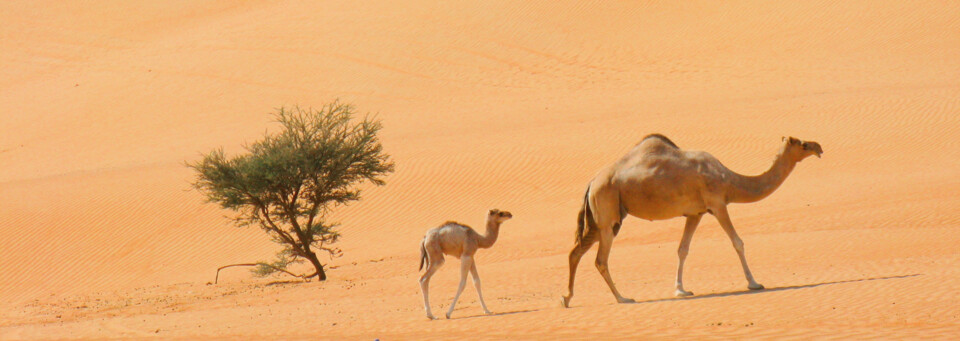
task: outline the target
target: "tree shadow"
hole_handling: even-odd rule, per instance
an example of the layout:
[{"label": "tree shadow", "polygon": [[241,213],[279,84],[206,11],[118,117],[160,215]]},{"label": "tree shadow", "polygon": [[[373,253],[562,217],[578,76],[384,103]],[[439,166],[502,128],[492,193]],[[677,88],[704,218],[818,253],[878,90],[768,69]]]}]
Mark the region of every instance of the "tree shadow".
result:
[{"label": "tree shadow", "polygon": [[264,286],[278,286],[295,285],[299,284],[310,283],[307,281],[290,279],[292,280],[277,280],[266,283]]},{"label": "tree shadow", "polygon": [[746,290],[730,292],[715,293],[703,295],[698,295],[687,297],[678,297],[659,299],[640,301],[634,302],[634,304],[663,302],[674,301],[693,300],[733,296],[748,295],[791,290],[805,289],[829,285],[860,282],[871,281],[895,279],[900,279],[920,276],[923,274],[912,274],[906,275],[890,276],[867,278],[826,282],[812,284],[767,288],[760,290]]}]

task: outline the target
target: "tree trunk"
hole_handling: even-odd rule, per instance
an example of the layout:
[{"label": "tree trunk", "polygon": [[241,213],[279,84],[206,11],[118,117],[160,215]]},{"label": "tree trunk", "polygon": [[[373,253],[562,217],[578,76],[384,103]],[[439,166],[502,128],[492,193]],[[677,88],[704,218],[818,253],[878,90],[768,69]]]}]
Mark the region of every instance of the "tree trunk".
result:
[{"label": "tree trunk", "polygon": [[305,258],[307,258],[315,268],[318,280],[322,281],[326,280],[326,276],[324,271],[323,266],[319,261],[315,253],[311,251],[307,251]]}]

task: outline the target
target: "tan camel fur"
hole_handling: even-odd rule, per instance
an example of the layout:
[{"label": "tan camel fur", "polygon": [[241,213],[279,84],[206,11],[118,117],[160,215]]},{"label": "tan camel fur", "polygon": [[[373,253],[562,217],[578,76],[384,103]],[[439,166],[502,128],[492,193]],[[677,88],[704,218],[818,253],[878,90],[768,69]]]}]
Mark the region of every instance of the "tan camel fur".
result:
[{"label": "tan camel fur", "polygon": [[706,152],[681,150],[664,135],[654,134],[646,137],[621,159],[598,173],[588,186],[579,216],[576,243],[569,255],[569,271],[568,294],[562,297],[562,306],[567,307],[573,295],[574,280],[578,264],[583,255],[595,242],[600,241],[595,265],[620,304],[634,301],[619,294],[609,273],[608,260],[613,240],[627,214],[649,220],[661,220],[684,216],[686,223],[678,250],[679,261],[676,280],[676,296],[689,296],[694,294],[683,289],[682,280],[683,265],[688,252],[691,239],[703,214],[709,213],[715,216],[731,241],[739,257],[750,290],[760,290],[764,288],[754,280],[746,261],[743,243],[735,231],[726,207],[729,203],[749,203],[758,201],[768,196],[782,184],[798,162],[812,155],[819,157],[823,152],[819,143],[802,141],[793,137],[785,138],[773,166],[763,174],[756,176],[744,176],[729,170],[714,157]]},{"label": "tan camel fur", "polygon": [[468,270],[472,275],[473,280],[483,309],[486,314],[492,314],[487,308],[483,299],[479,275],[473,257],[479,248],[490,248],[497,240],[501,223],[513,217],[510,212],[494,209],[489,211],[487,219],[486,233],[482,235],[465,225],[450,220],[439,227],[428,230],[421,244],[421,257],[420,270],[426,265],[426,272],[419,278],[427,317],[431,319],[436,319],[431,312],[429,301],[429,280],[444,263],[444,254],[460,258],[461,263],[461,280],[455,296],[445,316],[450,319],[456,303],[464,288]]}]

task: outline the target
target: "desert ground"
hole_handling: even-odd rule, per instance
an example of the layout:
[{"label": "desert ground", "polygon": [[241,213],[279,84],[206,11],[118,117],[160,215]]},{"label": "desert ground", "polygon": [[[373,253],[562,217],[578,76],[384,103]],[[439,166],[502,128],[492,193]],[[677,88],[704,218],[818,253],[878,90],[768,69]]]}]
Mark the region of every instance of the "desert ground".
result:
[{"label": "desert ground", "polygon": [[[960,339],[960,7],[957,1],[531,2],[477,1],[278,2],[158,1],[5,1],[0,4],[0,284],[0,339],[320,339],[343,340],[776,338],[781,339]],[[219,146],[234,154],[276,127],[269,113],[282,106],[320,106],[337,98],[383,120],[382,141],[397,167],[382,187],[367,186],[361,201],[336,211],[330,218],[342,223],[342,258],[324,258],[330,280],[303,282],[286,276],[255,278],[244,267],[223,270],[219,284],[211,285],[217,266],[271,259],[279,247],[257,228],[235,228],[222,210],[189,186],[195,174],[184,164]],[[715,218],[706,215],[693,239],[683,284],[697,295],[682,299],[672,296],[683,218],[653,222],[628,217],[613,245],[609,270],[622,293],[638,303],[618,305],[593,265],[596,246],[582,260],[570,309],[559,306],[567,281],[567,262],[586,185],[597,171],[617,160],[648,133],[663,133],[685,149],[708,151],[739,174],[758,175],[770,167],[784,135],[820,142],[824,157],[804,160],[773,195],[757,203],[729,206],[733,222],[744,241],[751,270],[766,291],[748,291],[736,253]],[[512,211],[495,246],[476,254],[485,298],[494,315],[485,316],[470,282],[451,320],[428,321],[424,314],[418,281],[419,243],[426,230],[452,219],[480,228],[491,207]],[[442,317],[460,281],[458,261],[450,258],[430,284],[434,313]]]}]

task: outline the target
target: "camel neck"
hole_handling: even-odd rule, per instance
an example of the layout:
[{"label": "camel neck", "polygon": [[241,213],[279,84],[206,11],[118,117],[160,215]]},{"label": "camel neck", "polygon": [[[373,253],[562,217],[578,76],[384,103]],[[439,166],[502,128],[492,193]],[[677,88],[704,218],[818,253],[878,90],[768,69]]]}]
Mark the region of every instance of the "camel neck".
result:
[{"label": "camel neck", "polygon": [[483,248],[488,248],[493,246],[496,241],[498,237],[499,231],[499,223],[495,219],[491,218],[492,219],[488,219],[486,226],[486,232],[481,237],[478,241],[478,247]]},{"label": "camel neck", "polygon": [[745,176],[735,173],[731,182],[731,186],[727,196],[729,202],[738,203],[749,203],[758,201],[772,194],[785,180],[794,168],[798,161],[789,157],[784,146],[780,151],[771,168],[762,174],[757,176]]}]

